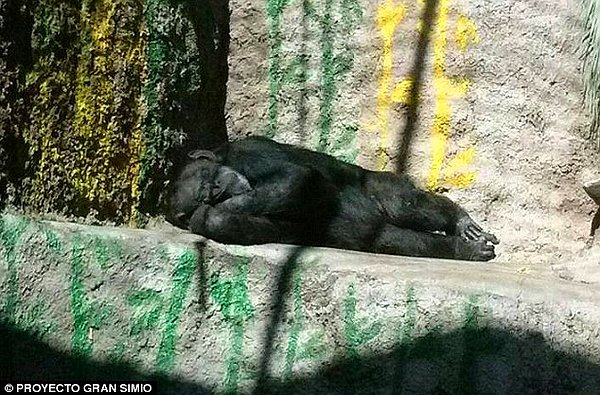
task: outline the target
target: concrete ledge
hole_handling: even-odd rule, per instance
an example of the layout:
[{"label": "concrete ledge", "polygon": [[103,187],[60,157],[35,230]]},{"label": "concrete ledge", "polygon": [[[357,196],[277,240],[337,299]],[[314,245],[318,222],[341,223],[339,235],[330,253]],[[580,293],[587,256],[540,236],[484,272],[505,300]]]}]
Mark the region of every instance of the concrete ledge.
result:
[{"label": "concrete ledge", "polygon": [[454,394],[598,393],[600,386],[598,287],[565,281],[534,268],[377,255],[328,249],[272,245],[248,247],[225,246],[176,230],[136,230],[35,221],[5,213],[1,222],[0,300],[3,338],[10,338],[9,357],[0,369],[9,376],[33,379],[81,378],[138,378],[159,376],[162,393],[247,393],[260,386],[256,393],[312,393],[345,394],[441,393]]}]

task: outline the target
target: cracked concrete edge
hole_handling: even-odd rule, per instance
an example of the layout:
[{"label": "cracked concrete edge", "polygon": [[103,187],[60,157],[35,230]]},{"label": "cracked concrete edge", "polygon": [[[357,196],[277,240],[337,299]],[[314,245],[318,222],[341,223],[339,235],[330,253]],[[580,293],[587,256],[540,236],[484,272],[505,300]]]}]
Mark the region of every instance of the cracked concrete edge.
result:
[{"label": "cracked concrete edge", "polygon": [[[7,214],[3,215],[0,275],[0,302],[3,318],[16,328],[36,336],[57,349],[98,361],[126,361],[148,372],[164,372],[221,391],[247,391],[254,386],[265,355],[273,355],[267,364],[269,377],[293,383],[298,377],[329,388],[330,382],[314,381],[327,366],[343,366],[348,361],[387,361],[391,351],[403,344],[420,351],[419,343],[438,336],[458,351],[449,356],[418,354],[406,358],[404,369],[415,373],[402,381],[402,386],[425,385],[419,381],[435,370],[438,384],[453,389],[465,384],[458,378],[466,365],[477,372],[475,381],[486,388],[528,388],[527,366],[537,372],[545,383],[569,381],[578,389],[598,388],[600,348],[598,303],[600,292],[597,286],[566,281],[534,267],[388,256],[323,248],[301,248],[285,245],[227,246],[166,226],[152,230],[89,226],[49,221],[31,221],[23,217]],[[281,300],[281,317],[273,324],[281,283],[279,276],[291,256],[300,264],[289,272],[288,291]],[[488,330],[495,331],[490,339],[502,338],[503,342],[491,351],[476,348],[480,337],[489,336]],[[579,370],[548,368],[575,357],[587,364]],[[274,329],[270,347],[264,345],[269,328]],[[502,386],[494,381],[499,376],[508,377]],[[472,338],[468,338],[469,331],[485,331]],[[490,370],[481,366],[491,362]]]}]

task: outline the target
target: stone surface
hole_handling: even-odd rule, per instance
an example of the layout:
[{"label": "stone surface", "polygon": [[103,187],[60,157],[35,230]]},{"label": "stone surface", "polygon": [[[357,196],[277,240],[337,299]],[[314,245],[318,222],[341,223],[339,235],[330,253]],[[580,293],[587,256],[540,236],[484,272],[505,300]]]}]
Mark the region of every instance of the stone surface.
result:
[{"label": "stone surface", "polygon": [[595,393],[600,384],[598,327],[600,320],[597,306],[600,290],[594,285],[579,284],[559,279],[533,265],[520,267],[491,263],[486,264],[398,257],[328,249],[275,245],[245,247],[220,245],[164,225],[155,230],[132,230],[40,221],[5,214],[1,222],[0,306],[7,343],[8,367],[1,372],[29,379],[147,377],[159,374],[162,393],[250,393],[257,384],[266,386],[257,393],[393,394],[402,388],[405,393]]},{"label": "stone surface", "polygon": [[[396,0],[265,1],[232,0],[230,71],[227,109],[229,130],[235,138],[249,133],[273,135],[276,140],[301,144],[374,169],[396,170],[403,143],[410,141],[405,169],[423,187],[448,191],[448,195],[464,206],[502,241],[497,250],[499,260],[517,265],[522,262],[549,267],[577,281],[600,280],[600,249],[594,244],[586,250],[589,227],[596,207],[581,185],[599,177],[600,158],[593,144],[583,138],[591,122],[582,107],[582,89],[578,46],[580,41],[579,2],[538,0],[514,1],[445,0],[416,2]],[[415,116],[411,106],[417,76],[419,105]],[[424,18],[429,3],[437,10],[431,19]],[[420,26],[431,26],[426,36]],[[412,116],[417,122],[407,125]]]}]

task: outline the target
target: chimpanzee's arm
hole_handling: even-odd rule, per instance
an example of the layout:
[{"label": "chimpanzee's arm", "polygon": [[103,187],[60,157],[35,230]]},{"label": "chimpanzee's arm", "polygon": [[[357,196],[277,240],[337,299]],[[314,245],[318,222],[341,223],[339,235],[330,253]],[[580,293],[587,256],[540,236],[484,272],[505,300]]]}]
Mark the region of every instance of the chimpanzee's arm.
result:
[{"label": "chimpanzee's arm", "polygon": [[189,222],[189,227],[192,232],[209,238],[221,243],[225,243],[245,245],[260,244],[273,242],[288,243],[292,243],[297,241],[294,237],[294,225],[280,221],[273,221],[267,218],[249,215],[241,213],[236,213],[205,205],[200,205],[193,214]]},{"label": "chimpanzee's arm", "polygon": [[286,163],[279,167],[267,174],[263,174],[259,182],[254,185],[251,191],[232,197],[214,206],[220,210],[261,216],[265,215],[289,217],[295,217],[301,215],[309,215],[321,210],[326,206],[323,202],[333,197],[333,189],[316,170],[294,164]]}]

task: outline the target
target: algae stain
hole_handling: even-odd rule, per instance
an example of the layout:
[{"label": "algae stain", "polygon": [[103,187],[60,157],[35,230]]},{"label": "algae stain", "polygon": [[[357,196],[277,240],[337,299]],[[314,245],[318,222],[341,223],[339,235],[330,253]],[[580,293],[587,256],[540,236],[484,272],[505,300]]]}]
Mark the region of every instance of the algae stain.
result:
[{"label": "algae stain", "polygon": [[231,334],[231,342],[232,346],[227,360],[227,364],[225,380],[225,390],[227,394],[234,394],[238,393],[238,389],[240,373],[240,368],[243,358],[243,339],[245,323],[254,316],[255,311],[248,294],[247,278],[248,276],[248,258],[238,257],[235,264],[235,274],[230,278],[221,278],[218,272],[212,275],[210,281],[210,292],[224,318],[225,322],[230,326]]},{"label": "algae stain", "polygon": [[178,259],[172,277],[172,288],[168,306],[166,312],[163,332],[156,360],[156,365],[159,371],[168,371],[173,368],[175,360],[175,352],[177,337],[177,331],[183,306],[198,260],[195,253],[190,250],[186,250]]}]

